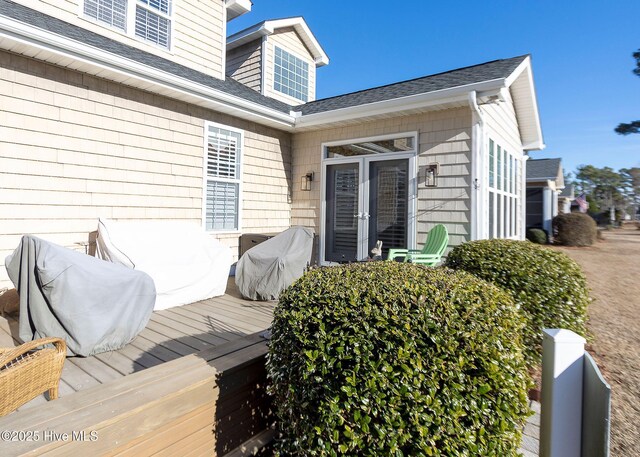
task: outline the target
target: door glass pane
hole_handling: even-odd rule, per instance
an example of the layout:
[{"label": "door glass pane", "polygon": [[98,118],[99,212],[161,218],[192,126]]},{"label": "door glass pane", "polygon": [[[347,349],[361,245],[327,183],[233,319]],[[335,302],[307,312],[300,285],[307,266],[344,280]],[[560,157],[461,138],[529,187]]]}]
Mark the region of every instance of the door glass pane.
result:
[{"label": "door glass pane", "polygon": [[367,253],[373,248],[377,240],[383,241],[383,258],[386,258],[389,248],[407,248],[408,176],[408,160],[402,160],[370,162],[369,175],[369,230],[367,243],[368,247]]},{"label": "door glass pane", "polygon": [[359,173],[359,164],[351,164],[331,165],[327,166],[326,219],[326,236],[325,261],[344,262],[357,260],[358,236],[358,227]]}]

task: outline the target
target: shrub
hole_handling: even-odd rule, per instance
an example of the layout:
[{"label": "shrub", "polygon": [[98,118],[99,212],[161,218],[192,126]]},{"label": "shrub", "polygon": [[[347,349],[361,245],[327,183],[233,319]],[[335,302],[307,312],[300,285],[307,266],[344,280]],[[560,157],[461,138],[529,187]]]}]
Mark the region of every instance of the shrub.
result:
[{"label": "shrub", "polygon": [[466,273],[395,262],[369,262],[311,270],[284,292],[275,311],[267,365],[280,433],[274,447],[280,455],[328,456],[339,455],[383,456],[390,455],[516,455],[524,419],[528,415],[527,398],[528,377],[522,353],[520,334],[524,323],[510,296],[499,289]]},{"label": "shrub", "polygon": [[526,238],[530,241],[537,244],[548,244],[548,239],[547,234],[544,230],[537,228],[531,228],[526,231]]},{"label": "shrub", "polygon": [[554,233],[558,233],[554,241],[559,244],[569,246],[587,246],[591,245],[596,241],[597,235],[597,226],[593,218],[586,214],[582,213],[569,213],[565,214],[560,214],[553,219]]},{"label": "shrub", "polygon": [[578,334],[585,335],[586,310],[589,300],[586,279],[579,265],[563,253],[525,241],[504,240],[494,239],[465,243],[454,248],[447,257],[446,265],[452,268],[467,271],[482,279],[493,283],[511,294],[522,311],[527,322],[524,332],[525,355],[530,366],[539,364],[541,353],[542,328],[563,328],[572,330]]}]

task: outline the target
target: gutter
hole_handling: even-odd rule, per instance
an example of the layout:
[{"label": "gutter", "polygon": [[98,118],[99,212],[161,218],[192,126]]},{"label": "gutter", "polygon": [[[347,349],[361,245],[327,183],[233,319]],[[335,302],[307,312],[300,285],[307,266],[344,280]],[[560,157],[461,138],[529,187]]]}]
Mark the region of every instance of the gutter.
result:
[{"label": "gutter", "polygon": [[483,212],[485,191],[481,184],[483,180],[481,174],[484,169],[483,154],[485,121],[477,103],[477,92],[473,90],[468,93],[468,101],[472,114],[472,125],[471,166],[471,190],[470,194],[471,200],[471,240],[477,240],[485,237],[484,230],[484,210]]},{"label": "gutter", "polygon": [[289,129],[294,125],[294,113],[284,113],[198,83],[178,77],[172,74],[122,57],[65,37],[33,27],[0,15],[0,37],[5,37],[11,40],[89,64],[96,67],[140,80],[191,96],[214,105],[237,110],[239,117],[244,117],[248,114],[278,123]]},{"label": "gutter", "polygon": [[295,128],[303,128],[321,126],[331,123],[335,123],[358,119],[366,117],[402,111],[425,108],[450,103],[468,104],[469,91],[482,92],[481,96],[493,95],[496,90],[499,94],[500,89],[504,87],[505,78],[497,79],[429,92],[354,106],[311,114],[293,113],[296,115]]}]

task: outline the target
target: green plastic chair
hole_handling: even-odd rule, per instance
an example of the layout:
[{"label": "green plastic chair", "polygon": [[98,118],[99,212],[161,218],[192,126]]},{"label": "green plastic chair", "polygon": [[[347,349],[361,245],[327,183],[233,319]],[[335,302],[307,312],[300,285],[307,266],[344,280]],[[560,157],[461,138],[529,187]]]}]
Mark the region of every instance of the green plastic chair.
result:
[{"label": "green plastic chair", "polygon": [[435,266],[440,262],[448,244],[448,231],[444,225],[438,224],[429,231],[425,244],[421,250],[399,249],[392,248],[389,251],[387,260],[394,260],[402,257],[402,262],[408,262],[430,266]]}]

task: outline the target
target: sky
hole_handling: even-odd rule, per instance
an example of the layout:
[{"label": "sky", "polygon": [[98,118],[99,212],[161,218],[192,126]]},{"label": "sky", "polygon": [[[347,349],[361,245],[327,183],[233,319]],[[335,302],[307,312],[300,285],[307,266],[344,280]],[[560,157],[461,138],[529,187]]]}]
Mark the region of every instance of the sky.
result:
[{"label": "sky", "polygon": [[531,54],[537,97],[546,149],[530,153],[533,158],[561,158],[565,171],[573,171],[582,164],[613,168],[640,167],[640,134],[621,136],[612,131],[619,123],[640,120],[640,78],[632,73],[636,63],[631,54],[640,48],[640,0],[571,0],[491,0],[482,2],[475,0],[444,1],[418,0],[392,1],[370,0],[253,0],[253,11],[230,22],[227,29],[230,34],[267,19],[302,16],[330,58],[330,64],[317,70],[317,98],[324,98],[503,58]]}]

